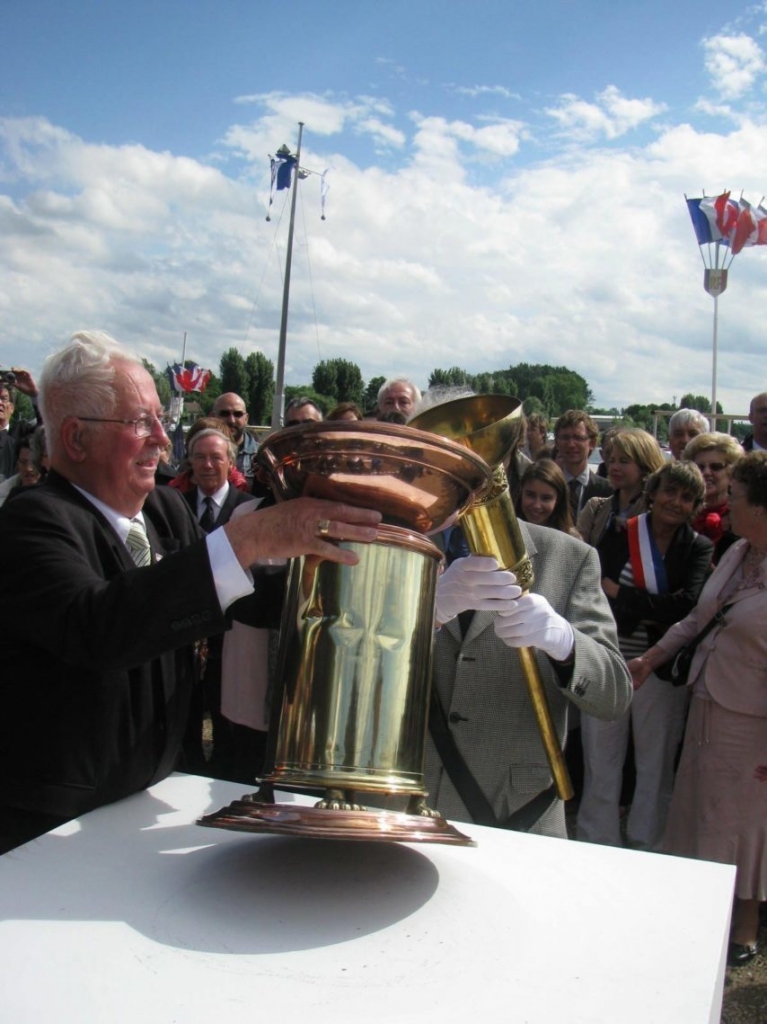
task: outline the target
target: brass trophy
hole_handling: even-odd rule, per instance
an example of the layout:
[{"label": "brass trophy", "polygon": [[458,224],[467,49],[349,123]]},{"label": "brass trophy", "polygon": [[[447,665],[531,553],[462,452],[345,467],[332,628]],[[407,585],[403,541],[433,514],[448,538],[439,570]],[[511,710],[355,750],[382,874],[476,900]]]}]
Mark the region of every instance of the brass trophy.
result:
[{"label": "brass trophy", "polygon": [[[423,771],[430,688],[436,582],[442,553],[425,535],[437,531],[492,486],[492,473],[483,459],[463,444],[409,427],[368,421],[307,423],[271,435],[258,450],[261,464],[267,467],[275,494],[283,501],[300,496],[319,497],[380,510],[383,516],[375,543],[338,542],[359,554],[359,564],[350,567],[307,556],[291,561],[280,632],[278,691],[274,699],[266,771],[259,790],[198,821],[201,825],[262,833],[350,839],[471,844],[471,840],[426,806]],[[321,798],[315,806],[274,802],[274,788],[318,793]],[[407,812],[365,809],[365,797],[374,802],[404,796]]]},{"label": "brass trophy", "polygon": [[[461,516],[461,524],[470,550],[473,554],[494,556],[502,568],[513,571],[524,593],[533,584],[533,574],[516,516],[503,463],[517,447],[521,432],[521,404],[517,398],[497,395],[478,395],[461,398],[425,410],[410,421],[410,425],[453,440],[482,457],[493,470],[493,485],[491,490],[479,496]],[[518,654],[558,796],[564,801],[573,796],[572,785],[557,734],[552,719],[534,650],[530,648],[517,648]]]}]

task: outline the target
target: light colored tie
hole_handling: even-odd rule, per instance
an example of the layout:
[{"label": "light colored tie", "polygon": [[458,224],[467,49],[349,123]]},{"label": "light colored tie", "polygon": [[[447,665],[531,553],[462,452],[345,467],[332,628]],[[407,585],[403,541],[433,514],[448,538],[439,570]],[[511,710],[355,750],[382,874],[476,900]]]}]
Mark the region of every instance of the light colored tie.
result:
[{"label": "light colored tie", "polygon": [[151,564],[151,552],[149,543],[145,529],[139,520],[132,520],[131,525],[126,540],[126,544],[135,563],[139,567],[147,566]]}]

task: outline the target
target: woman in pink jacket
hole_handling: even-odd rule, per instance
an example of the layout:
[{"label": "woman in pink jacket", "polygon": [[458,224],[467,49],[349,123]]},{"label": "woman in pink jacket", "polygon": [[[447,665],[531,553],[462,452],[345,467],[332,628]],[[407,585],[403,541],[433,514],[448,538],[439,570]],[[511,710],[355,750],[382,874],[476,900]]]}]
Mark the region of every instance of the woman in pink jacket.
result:
[{"label": "woman in pink jacket", "polygon": [[629,663],[635,688],[639,688],[650,673],[698,635],[719,611],[722,618],[700,641],[691,665],[688,681],[693,697],[663,845],[664,852],[737,865],[736,897],[728,959],[732,966],[746,964],[756,955],[760,901],[767,901],[767,630],[763,627],[767,618],[767,452],[754,451],[735,465],[730,486],[731,530],[741,538],[724,555],[703,590],[696,608],[643,655]]}]

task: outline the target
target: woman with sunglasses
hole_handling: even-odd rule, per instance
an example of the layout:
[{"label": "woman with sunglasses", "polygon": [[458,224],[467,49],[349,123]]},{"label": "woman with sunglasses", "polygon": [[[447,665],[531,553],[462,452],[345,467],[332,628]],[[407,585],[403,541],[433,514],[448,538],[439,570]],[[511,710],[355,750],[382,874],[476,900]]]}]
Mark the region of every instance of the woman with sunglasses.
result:
[{"label": "woman with sunglasses", "polygon": [[743,450],[734,437],[725,433],[710,432],[698,435],[689,442],[683,453],[683,459],[696,463],[702,474],[706,488],[703,507],[692,521],[693,530],[709,538],[715,545],[713,560],[716,565],[723,553],[736,539],[729,526],[729,484],[733,467],[744,455]]}]

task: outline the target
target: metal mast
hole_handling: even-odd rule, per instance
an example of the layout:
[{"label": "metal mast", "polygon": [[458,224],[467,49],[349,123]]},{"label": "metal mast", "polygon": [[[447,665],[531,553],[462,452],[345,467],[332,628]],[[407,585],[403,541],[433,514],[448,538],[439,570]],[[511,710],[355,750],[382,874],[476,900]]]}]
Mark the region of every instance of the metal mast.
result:
[{"label": "metal mast", "polygon": [[304,122],[298,122],[299,128],[292,196],[285,269],[278,356],[274,397],[271,425],[273,429],[278,429],[283,425],[284,417],[284,373],[291,269],[294,227],[299,174],[302,133]]}]

